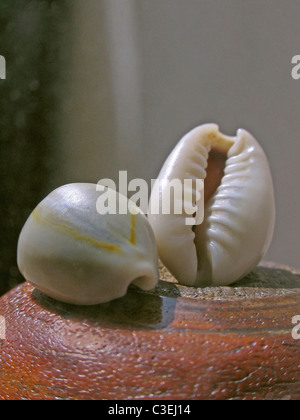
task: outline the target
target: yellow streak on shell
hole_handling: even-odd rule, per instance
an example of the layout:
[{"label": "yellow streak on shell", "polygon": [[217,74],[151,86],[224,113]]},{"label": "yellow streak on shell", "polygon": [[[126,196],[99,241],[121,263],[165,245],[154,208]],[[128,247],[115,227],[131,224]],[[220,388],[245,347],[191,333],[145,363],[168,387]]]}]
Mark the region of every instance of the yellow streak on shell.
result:
[{"label": "yellow streak on shell", "polygon": [[134,247],[136,244],[136,216],[137,215],[133,214],[131,216],[131,225],[130,238],[130,242]]},{"label": "yellow streak on shell", "polygon": [[227,154],[230,149],[233,145],[234,143],[234,139],[218,132],[213,132],[213,131],[207,134],[207,135],[212,149],[216,149],[223,153]]},{"label": "yellow streak on shell", "polygon": [[52,223],[47,222],[46,220],[42,218],[36,208],[36,210],[33,211],[32,215],[35,219],[37,222],[48,225],[55,228],[56,230],[67,234],[77,240],[88,243],[95,247],[105,249],[112,252],[122,252],[121,246],[98,241],[95,239],[80,234],[70,227],[68,226],[59,224],[52,221],[50,222]]}]

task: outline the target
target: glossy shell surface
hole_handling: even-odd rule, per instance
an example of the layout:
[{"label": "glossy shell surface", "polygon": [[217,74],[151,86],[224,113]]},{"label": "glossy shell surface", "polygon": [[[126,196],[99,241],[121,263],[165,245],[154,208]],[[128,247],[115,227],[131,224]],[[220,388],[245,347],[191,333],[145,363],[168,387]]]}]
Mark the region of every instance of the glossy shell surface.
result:
[{"label": "glossy shell surface", "polygon": [[[273,183],[268,162],[264,151],[251,134],[241,128],[234,138],[221,134],[216,124],[206,124],[191,131],[179,142],[165,163],[158,177],[158,182],[175,180],[204,179],[205,214],[203,223],[193,227],[185,225],[186,215],[183,209],[182,214],[153,214],[151,209],[158,205],[157,200],[162,200],[167,193],[163,186],[159,196],[151,194],[149,219],[157,240],[159,255],[163,262],[180,283],[193,286],[227,285],[243,277],[253,270],[268,250],[273,235],[275,219],[275,207]],[[196,190],[192,198],[195,202]]]},{"label": "glossy shell surface", "polygon": [[[154,288],[158,280],[158,268],[156,244],[152,230],[146,217],[140,211],[135,214],[112,214],[100,215],[97,211],[97,204],[100,194],[94,184],[70,184],[56,190],[43,200],[33,212],[26,223],[20,235],[18,247],[18,265],[24,277],[37,288],[49,296],[68,303],[87,305],[99,304],[125,295],[129,285],[133,283],[146,291]],[[121,196],[116,192],[117,204]],[[123,195],[122,200],[128,200]]]}]

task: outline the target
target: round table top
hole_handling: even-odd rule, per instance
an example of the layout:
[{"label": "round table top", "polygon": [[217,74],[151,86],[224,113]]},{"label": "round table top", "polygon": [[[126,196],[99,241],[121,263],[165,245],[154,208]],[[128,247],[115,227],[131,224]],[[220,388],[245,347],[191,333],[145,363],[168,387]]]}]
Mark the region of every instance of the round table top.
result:
[{"label": "round table top", "polygon": [[0,299],[0,315],[5,318],[6,338],[0,341],[0,399],[173,399],[300,399],[300,341],[292,337],[294,325],[291,320],[300,313],[300,274],[286,267],[270,263],[259,267],[246,278],[230,287],[223,287],[199,289],[177,285],[165,268],[161,267],[161,280],[154,291],[144,292],[132,286],[125,297],[105,304],[88,307],[69,305],[51,299],[36,290],[27,283],[22,284]]}]

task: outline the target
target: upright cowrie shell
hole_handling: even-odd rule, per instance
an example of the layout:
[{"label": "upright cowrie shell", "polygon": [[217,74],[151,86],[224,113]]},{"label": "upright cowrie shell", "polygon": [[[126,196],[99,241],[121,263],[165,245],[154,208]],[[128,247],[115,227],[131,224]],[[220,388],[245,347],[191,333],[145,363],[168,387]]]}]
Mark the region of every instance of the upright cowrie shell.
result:
[{"label": "upright cowrie shell", "polygon": [[[100,196],[94,184],[70,184],[57,189],[44,199],[33,212],[27,221],[20,235],[18,246],[18,262],[19,268],[24,277],[38,289],[53,298],[69,303],[84,305],[90,305],[102,303],[121,297],[126,294],[129,285],[134,284],[144,290],[149,290],[155,287],[158,280],[158,263],[157,250],[154,235],[147,218],[135,207],[134,212],[125,214],[110,214],[100,215],[97,211],[97,203]],[[125,197],[112,190],[110,192],[116,196],[117,204],[121,198],[127,201]],[[135,205],[130,201],[131,206]]]},{"label": "upright cowrie shell", "polygon": [[[273,183],[267,159],[261,147],[251,134],[242,129],[238,130],[236,137],[231,137],[221,134],[216,124],[206,124],[196,128],[183,137],[165,163],[158,177],[161,187],[160,195],[151,193],[149,220],[155,233],[160,259],[180,283],[191,286],[212,286],[228,285],[245,276],[254,269],[269,248],[273,235],[275,220],[275,207]],[[185,224],[186,215],[183,209],[181,214],[154,214],[151,208],[157,208],[167,192],[162,181],[170,181],[174,179],[204,179],[205,215],[203,224],[192,227]],[[190,205],[195,205],[196,193],[194,189]]]}]

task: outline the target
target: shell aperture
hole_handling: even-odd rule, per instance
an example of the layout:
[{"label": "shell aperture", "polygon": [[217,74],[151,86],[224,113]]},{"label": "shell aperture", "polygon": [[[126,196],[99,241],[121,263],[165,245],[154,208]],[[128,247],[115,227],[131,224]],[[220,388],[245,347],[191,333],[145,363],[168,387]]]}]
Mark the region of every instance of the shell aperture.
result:
[{"label": "shell aperture", "polygon": [[[163,166],[158,178],[160,182],[165,179],[170,180],[175,178],[183,180],[187,178],[204,179],[205,215],[203,223],[192,228],[185,225],[185,214],[152,214],[150,209],[156,205],[157,196],[151,196],[149,220],[155,233],[160,259],[180,283],[191,286],[211,286],[228,285],[247,275],[259,262],[268,250],[273,235],[275,220],[275,205],[273,184],[269,166],[265,153],[251,134],[241,128],[235,137],[226,136],[219,132],[218,126],[214,124],[205,124],[189,132],[177,145]],[[163,187],[159,199],[162,200],[165,193]]]}]

